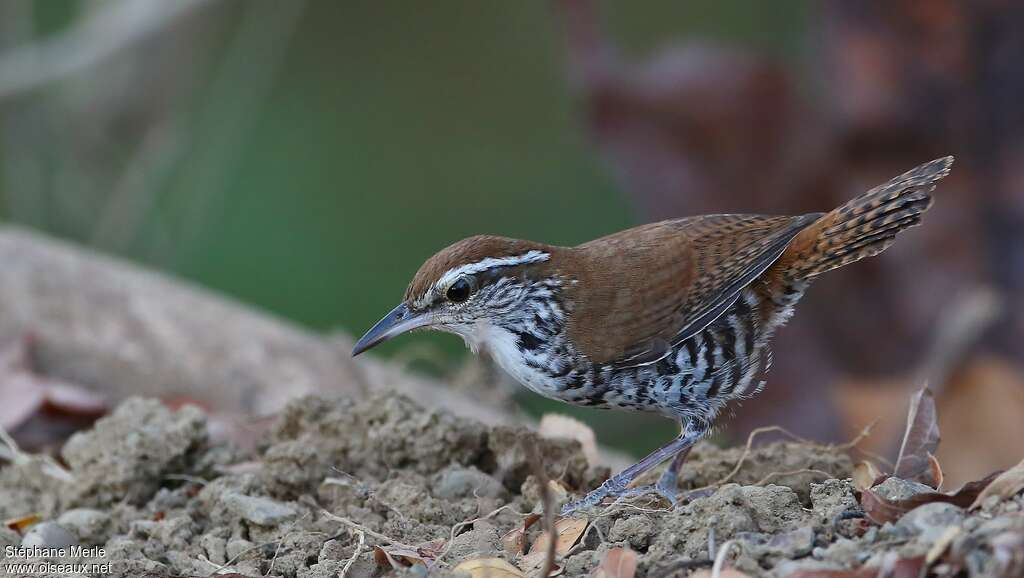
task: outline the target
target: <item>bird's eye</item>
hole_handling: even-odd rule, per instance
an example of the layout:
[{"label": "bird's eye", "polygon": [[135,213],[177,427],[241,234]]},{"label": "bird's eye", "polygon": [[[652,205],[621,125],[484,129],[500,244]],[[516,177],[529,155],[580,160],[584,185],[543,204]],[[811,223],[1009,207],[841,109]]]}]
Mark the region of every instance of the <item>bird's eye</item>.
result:
[{"label": "bird's eye", "polygon": [[465,301],[469,298],[471,291],[470,283],[464,278],[460,278],[453,283],[446,291],[446,296],[448,300],[454,303],[460,303]]}]

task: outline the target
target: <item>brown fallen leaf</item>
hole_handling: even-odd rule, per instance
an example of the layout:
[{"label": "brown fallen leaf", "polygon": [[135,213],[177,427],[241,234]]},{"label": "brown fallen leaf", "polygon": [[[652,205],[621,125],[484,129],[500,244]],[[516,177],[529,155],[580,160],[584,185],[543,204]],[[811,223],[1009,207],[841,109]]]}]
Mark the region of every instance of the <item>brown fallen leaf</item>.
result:
[{"label": "brown fallen leaf", "polygon": [[500,539],[505,552],[511,555],[515,555],[522,554],[525,550],[526,545],[525,538],[527,530],[543,517],[539,514],[530,514],[524,520],[522,527],[515,528],[504,535]]},{"label": "brown fallen leaf", "polygon": [[[562,557],[573,547],[583,534],[589,524],[589,520],[581,518],[560,518],[555,520],[555,552],[558,557]],[[533,541],[528,552],[522,559],[519,565],[522,570],[529,573],[541,569],[546,560],[549,541],[548,532],[543,532]]]},{"label": "brown fallen leaf", "polygon": [[420,565],[426,566],[426,561],[417,550],[408,549],[390,546],[386,548],[379,546],[374,546],[373,550],[374,554],[374,558],[378,565],[385,568],[400,569]]},{"label": "brown fallen leaf", "polygon": [[22,535],[26,529],[35,524],[41,521],[41,517],[38,513],[35,513],[13,518],[4,521],[4,525],[8,528]]},{"label": "brown fallen leaf", "polygon": [[1024,490],[1024,460],[1023,460],[1015,466],[998,475],[990,484],[982,490],[970,506],[971,510],[979,508],[984,501],[990,496],[999,496],[1001,500],[1009,498]]},{"label": "brown fallen leaf", "polygon": [[0,406],[0,426],[12,434],[22,449],[30,451],[61,443],[74,432],[88,427],[108,410],[108,403],[102,396],[82,386],[38,373],[33,366],[32,358],[33,338],[29,335],[0,345],[0,399],[5,400]]},{"label": "brown fallen leaf", "polygon": [[416,550],[419,555],[426,560],[433,561],[443,553],[445,548],[446,543],[446,539],[437,539],[417,545]]},{"label": "brown fallen leaf", "polygon": [[860,503],[868,518],[876,524],[895,521],[911,510],[927,503],[940,502],[950,503],[962,508],[967,508],[975,501],[980,493],[997,477],[997,473],[989,476],[985,479],[967,483],[956,491],[949,493],[944,493],[935,491],[919,493],[905,500],[889,500],[879,495],[872,489],[867,489],[861,492]]},{"label": "brown fallen leaf", "polygon": [[938,459],[929,452],[928,457],[932,478],[935,482],[934,489],[941,489],[944,479],[944,475]]},{"label": "brown fallen leaf", "polygon": [[940,439],[934,397],[930,389],[925,386],[912,396],[908,413],[906,428],[895,465],[893,475],[903,479],[917,481],[937,488],[936,481],[933,477],[933,469],[929,457],[936,453]]},{"label": "brown fallen leaf", "polygon": [[876,483],[883,475],[873,463],[868,461],[863,461],[855,465],[852,475],[853,484],[856,490],[863,491],[873,487]]},{"label": "brown fallen leaf", "polygon": [[504,560],[497,558],[480,558],[463,561],[452,569],[454,573],[467,573],[473,578],[524,578],[524,573]]},{"label": "brown fallen leaf", "polygon": [[598,568],[592,574],[592,578],[634,578],[636,573],[638,562],[638,555],[631,548],[611,548],[606,554]]}]

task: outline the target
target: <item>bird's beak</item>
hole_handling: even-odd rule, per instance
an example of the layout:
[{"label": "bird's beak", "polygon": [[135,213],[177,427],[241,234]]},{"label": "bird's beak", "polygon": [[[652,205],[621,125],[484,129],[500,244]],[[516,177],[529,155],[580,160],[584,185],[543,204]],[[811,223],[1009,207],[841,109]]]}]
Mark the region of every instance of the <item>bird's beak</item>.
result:
[{"label": "bird's beak", "polygon": [[360,338],[353,348],[352,355],[355,356],[391,338],[414,329],[429,325],[432,320],[432,315],[425,313],[418,313],[411,311],[404,303],[397,306]]}]

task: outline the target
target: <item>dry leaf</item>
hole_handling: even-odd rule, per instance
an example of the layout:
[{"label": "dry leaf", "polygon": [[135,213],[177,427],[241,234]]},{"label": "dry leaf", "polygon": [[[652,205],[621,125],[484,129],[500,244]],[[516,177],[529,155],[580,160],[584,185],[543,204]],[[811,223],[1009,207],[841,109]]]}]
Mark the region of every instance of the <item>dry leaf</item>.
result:
[{"label": "dry leaf", "polygon": [[574,418],[561,414],[548,413],[542,416],[538,429],[538,433],[545,438],[565,438],[574,440],[578,442],[585,457],[590,465],[599,465],[599,453],[595,433],[589,426]]},{"label": "dry leaf", "polygon": [[[555,522],[555,552],[557,557],[562,557],[573,547],[583,534],[589,524],[588,519],[578,518],[557,518]],[[528,573],[542,568],[546,560],[549,541],[548,532],[544,531],[538,536],[531,545],[529,551],[520,562],[520,567]]]},{"label": "dry leaf", "polygon": [[949,493],[942,493],[937,491],[920,493],[904,500],[889,500],[880,496],[872,489],[868,489],[861,492],[860,503],[868,518],[876,524],[881,524],[898,520],[907,512],[927,503],[939,502],[950,503],[962,508],[966,508],[975,501],[979,494],[995,479],[996,473],[984,479],[966,484],[956,491]]},{"label": "dry leaf", "polygon": [[424,560],[432,561],[443,553],[447,541],[443,539],[437,539],[417,545],[417,552]]},{"label": "dry leaf", "polygon": [[981,491],[973,503],[971,504],[970,509],[975,509],[981,506],[982,502],[987,498],[994,495],[999,496],[1001,500],[1010,498],[1024,489],[1024,459],[1019,464],[1000,474],[986,487]]},{"label": "dry leaf", "polygon": [[526,531],[534,524],[543,517],[538,514],[530,514],[524,520],[522,527],[516,528],[510,531],[501,537],[501,541],[504,551],[509,554],[514,555],[522,554],[525,550],[526,545],[525,540]]},{"label": "dry leaf", "polygon": [[932,478],[935,482],[934,489],[941,489],[944,479],[944,475],[939,462],[935,456],[930,453],[928,455],[929,464]]},{"label": "dry leaf", "polygon": [[637,569],[638,559],[637,553],[628,548],[612,548],[607,553],[599,566],[592,575],[595,578],[634,578]]},{"label": "dry leaf", "polygon": [[108,411],[108,404],[102,396],[80,385],[37,373],[33,367],[32,356],[33,338],[25,337],[0,345],[0,399],[5,400],[0,406],[0,426],[11,433],[23,450],[31,451],[65,440],[69,434],[89,426]]},{"label": "dry leaf", "polygon": [[479,558],[477,559],[467,560],[460,563],[452,569],[454,573],[467,573],[473,578],[524,578],[524,573],[504,560],[497,558]]},{"label": "dry leaf", "polygon": [[[572,548],[583,534],[589,524],[588,520],[584,518],[559,518],[555,520],[555,524],[556,541],[555,550],[557,555],[562,556]],[[548,532],[543,532],[535,539],[530,548],[530,554],[539,551],[546,551],[548,547]]]},{"label": "dry leaf", "polygon": [[419,552],[415,550],[393,547],[384,548],[380,546],[373,546],[374,557],[378,565],[387,568],[399,569],[419,565],[426,566],[426,562]]},{"label": "dry leaf", "polygon": [[937,488],[936,480],[932,478],[932,469],[929,457],[937,451],[940,439],[934,397],[930,389],[925,386],[912,396],[907,419],[906,429],[895,466],[893,475],[903,479],[917,481]]},{"label": "dry leaf", "polygon": [[10,529],[22,534],[29,527],[41,521],[41,516],[37,513],[27,515],[9,519],[4,522],[4,525]]},{"label": "dry leaf", "polygon": [[863,461],[855,465],[852,476],[853,484],[856,490],[863,491],[873,487],[882,474],[872,462],[867,461]]}]

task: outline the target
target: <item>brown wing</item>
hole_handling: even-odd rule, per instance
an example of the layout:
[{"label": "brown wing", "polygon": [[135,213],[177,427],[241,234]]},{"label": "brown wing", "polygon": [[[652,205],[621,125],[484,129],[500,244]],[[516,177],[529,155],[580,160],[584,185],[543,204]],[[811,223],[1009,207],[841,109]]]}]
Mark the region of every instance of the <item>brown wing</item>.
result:
[{"label": "brown wing", "polygon": [[[578,281],[569,297],[575,308],[569,332],[581,351],[595,362],[634,365],[655,361],[667,353],[673,345],[694,335],[711,323],[735,302],[741,290],[779,258],[792,238],[821,215],[813,214],[803,216],[713,215],[694,217],[645,225],[587,243],[571,250],[576,256],[573,275]],[[585,291],[587,299],[573,298]]]}]

